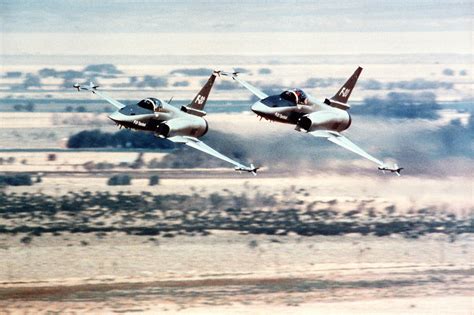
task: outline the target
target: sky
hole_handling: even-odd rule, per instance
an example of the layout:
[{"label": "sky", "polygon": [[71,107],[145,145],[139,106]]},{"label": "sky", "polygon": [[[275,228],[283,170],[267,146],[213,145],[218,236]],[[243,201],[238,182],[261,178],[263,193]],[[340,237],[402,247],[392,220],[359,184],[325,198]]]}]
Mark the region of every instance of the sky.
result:
[{"label": "sky", "polygon": [[266,55],[270,56],[293,55],[316,55],[381,54],[468,54],[472,49],[472,36],[464,32],[451,32],[435,33],[431,32],[413,33],[394,32],[386,33],[371,32],[353,33],[344,32],[340,33],[328,32],[320,33],[241,33],[231,32],[224,37],[211,33],[164,33],[146,34],[114,33],[110,34],[92,33],[27,33],[4,34],[2,48],[4,55],[23,55],[27,54],[40,55],[99,55],[103,56],[122,55],[148,56],[153,55]]},{"label": "sky", "polygon": [[262,1],[249,0],[229,1],[165,1],[57,0],[1,0],[2,32],[27,32],[74,33],[78,32],[135,33],[176,32],[365,32],[377,31],[382,32],[431,32],[464,31],[472,28],[473,2],[464,0],[405,0],[381,1],[377,0],[339,1],[326,0]]},{"label": "sky", "polygon": [[189,55],[228,54],[247,55],[284,54],[345,54],[388,53],[398,54],[409,53],[472,53],[472,22],[473,2],[460,0],[433,1],[421,0],[380,1],[373,0],[345,1],[320,0],[316,1],[248,1],[172,1],[50,0],[36,1],[0,0],[1,35],[0,48],[1,55],[155,55],[178,54]]}]

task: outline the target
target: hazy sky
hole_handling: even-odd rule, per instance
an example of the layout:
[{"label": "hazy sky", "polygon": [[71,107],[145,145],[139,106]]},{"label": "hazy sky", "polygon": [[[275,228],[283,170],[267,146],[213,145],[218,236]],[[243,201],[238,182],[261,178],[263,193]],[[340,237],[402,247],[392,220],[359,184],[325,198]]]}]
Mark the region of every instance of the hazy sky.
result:
[{"label": "hazy sky", "polygon": [[373,32],[351,33],[346,32],[342,33],[327,32],[319,33],[239,33],[233,32],[220,37],[213,33],[160,33],[152,34],[108,33],[26,33],[12,33],[3,35],[2,48],[4,55],[20,55],[24,54],[45,55],[65,55],[69,54],[80,55],[198,55],[300,55],[335,54],[340,55],[355,54],[469,54],[472,50],[472,36],[464,32],[449,32],[435,33],[431,32],[415,33],[395,32],[385,33]]},{"label": "hazy sky", "polygon": [[2,32],[119,32],[212,32],[216,31],[251,32],[302,32],[405,31],[429,32],[450,31],[465,31],[472,28],[473,1],[459,0],[398,0],[386,1],[372,0],[344,1],[325,0],[259,1],[254,0],[212,1],[167,1],[55,0],[0,0],[1,6]]},{"label": "hazy sky", "polygon": [[391,53],[395,54],[412,53],[472,53],[472,23],[473,1],[452,0],[438,1],[417,0],[383,1],[374,0],[344,1],[323,0],[319,1],[251,1],[247,0],[231,1],[176,1],[46,0],[38,1],[0,0],[1,33],[0,48],[1,55],[31,54],[50,55],[60,54],[97,55],[230,54],[344,54]]}]

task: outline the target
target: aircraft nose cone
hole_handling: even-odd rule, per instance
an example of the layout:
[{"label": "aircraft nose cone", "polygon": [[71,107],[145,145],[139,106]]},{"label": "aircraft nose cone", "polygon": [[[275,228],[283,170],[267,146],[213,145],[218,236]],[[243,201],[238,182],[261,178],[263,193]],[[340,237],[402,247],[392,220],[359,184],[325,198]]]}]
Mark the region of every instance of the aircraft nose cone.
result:
[{"label": "aircraft nose cone", "polygon": [[251,106],[251,110],[255,113],[258,114],[262,113],[266,113],[268,107],[259,101],[255,103]]},{"label": "aircraft nose cone", "polygon": [[112,113],[108,116],[111,120],[118,122],[116,121],[121,121],[121,117],[122,115],[118,112],[117,111]]}]

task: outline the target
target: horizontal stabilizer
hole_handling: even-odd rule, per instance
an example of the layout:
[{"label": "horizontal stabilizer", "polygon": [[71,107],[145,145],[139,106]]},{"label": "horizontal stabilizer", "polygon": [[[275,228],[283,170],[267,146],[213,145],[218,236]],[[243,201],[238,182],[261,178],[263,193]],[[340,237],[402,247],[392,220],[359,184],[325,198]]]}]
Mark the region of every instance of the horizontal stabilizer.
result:
[{"label": "horizontal stabilizer", "polygon": [[186,106],[182,106],[181,108],[181,112],[182,111],[189,114],[200,117],[206,116],[204,115],[208,114],[204,111],[193,108]]},{"label": "horizontal stabilizer", "polygon": [[346,103],[342,103],[331,99],[327,99],[327,97],[324,102],[326,104],[330,106],[344,110],[346,110],[350,109],[351,106],[350,105]]}]

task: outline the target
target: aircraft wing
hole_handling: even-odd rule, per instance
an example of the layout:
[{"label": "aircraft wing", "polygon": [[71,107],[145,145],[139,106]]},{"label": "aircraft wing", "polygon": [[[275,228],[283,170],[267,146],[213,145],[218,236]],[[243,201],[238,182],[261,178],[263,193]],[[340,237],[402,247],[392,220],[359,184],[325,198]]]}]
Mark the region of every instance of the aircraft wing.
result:
[{"label": "aircraft wing", "polygon": [[122,103],[121,103],[105,94],[102,93],[96,90],[95,90],[91,92],[98,95],[107,101],[111,104],[115,106],[117,109],[121,109],[126,106]]},{"label": "aircraft wing", "polygon": [[233,72],[235,73],[220,72],[220,74],[228,76],[231,76],[233,79],[246,88],[250,91],[260,99],[264,99],[264,98],[268,97],[268,95],[259,89],[254,86],[243,80],[238,77],[237,73]]},{"label": "aircraft wing", "polygon": [[383,162],[372,156],[366,152],[340,133],[334,131],[316,130],[318,131],[308,132],[312,135],[316,137],[321,137],[326,138],[330,141],[338,145],[359,155],[377,164],[381,167],[386,166]]},{"label": "aircraft wing", "polygon": [[255,168],[249,167],[237,162],[226,156],[220,153],[207,145],[203,142],[196,138],[187,136],[177,136],[168,138],[167,139],[177,143],[183,143],[188,146],[218,158],[229,163],[234,165],[236,170],[251,172],[256,174]]},{"label": "aircraft wing", "polygon": [[103,93],[99,92],[97,89],[98,86],[95,86],[91,81],[89,85],[90,86],[84,86],[76,84],[73,87],[77,88],[79,92],[81,90],[86,90],[91,92],[101,97],[113,105],[118,109],[121,109],[126,106],[127,105],[125,105]]}]

